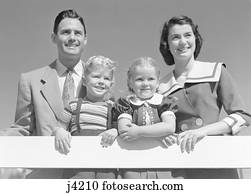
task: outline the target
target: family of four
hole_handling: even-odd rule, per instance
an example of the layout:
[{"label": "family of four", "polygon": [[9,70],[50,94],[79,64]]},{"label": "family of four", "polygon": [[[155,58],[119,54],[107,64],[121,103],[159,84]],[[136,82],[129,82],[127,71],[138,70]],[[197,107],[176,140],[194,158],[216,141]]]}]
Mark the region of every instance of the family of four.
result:
[{"label": "family of four", "polygon": [[[101,56],[93,56],[84,63],[81,59],[87,40],[86,27],[82,18],[75,10],[64,10],[56,17],[51,38],[57,47],[58,57],[52,64],[30,72],[22,74],[19,82],[15,122],[10,128],[2,130],[0,134],[9,135],[55,136],[55,144],[58,151],[64,154],[70,152],[71,136],[102,136],[101,143],[104,147],[111,145],[118,135],[124,141],[135,141],[143,137],[160,139],[164,145],[169,146],[178,143],[182,151],[191,152],[197,142],[207,135],[237,134],[241,128],[249,125],[251,116],[245,108],[233,82],[223,63],[215,63],[203,62],[196,60],[202,46],[202,39],[197,27],[189,17],[185,16],[173,17],[164,24],[160,40],[160,51],[167,65],[174,65],[174,70],[161,79],[159,67],[155,60],[149,57],[141,57],[134,60],[129,68],[127,75],[127,83],[130,94],[115,101],[111,94],[111,90],[115,79],[114,75],[116,63],[107,57]],[[34,169],[26,178],[117,178],[118,174],[123,178],[238,178],[237,169],[89,169]],[[220,119],[220,112],[223,107],[227,114],[226,118]]]}]

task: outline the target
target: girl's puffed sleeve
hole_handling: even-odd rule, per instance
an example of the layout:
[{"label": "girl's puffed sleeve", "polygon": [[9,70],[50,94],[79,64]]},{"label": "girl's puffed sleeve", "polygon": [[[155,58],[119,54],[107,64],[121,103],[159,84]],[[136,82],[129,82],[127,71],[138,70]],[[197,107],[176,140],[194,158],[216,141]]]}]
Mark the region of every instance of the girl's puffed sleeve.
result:
[{"label": "girl's puffed sleeve", "polygon": [[132,120],[133,110],[131,106],[129,101],[125,98],[121,98],[115,103],[114,108],[114,119],[117,120],[121,119],[122,118],[126,118]]},{"label": "girl's puffed sleeve", "polygon": [[160,118],[165,114],[174,116],[175,118],[175,112],[177,112],[178,108],[176,101],[178,100],[174,97],[164,96],[162,102],[158,107],[158,113]]},{"label": "girl's puffed sleeve", "polygon": [[218,97],[224,108],[224,109],[228,115],[228,116],[223,119],[222,121],[223,121],[231,128],[232,132],[232,134],[235,134],[239,132],[242,127],[245,127],[250,125],[251,117],[250,113],[248,113],[245,109],[245,107],[240,95],[237,90],[233,80],[231,76],[227,71],[225,67],[222,66],[222,69],[220,78],[217,91]]}]

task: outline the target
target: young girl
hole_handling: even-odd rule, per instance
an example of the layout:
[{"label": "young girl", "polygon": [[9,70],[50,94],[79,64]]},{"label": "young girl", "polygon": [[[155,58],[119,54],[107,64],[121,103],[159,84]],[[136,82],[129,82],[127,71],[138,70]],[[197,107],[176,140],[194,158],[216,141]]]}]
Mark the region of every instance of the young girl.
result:
[{"label": "young girl", "polygon": [[[131,141],[146,137],[150,137],[155,138],[164,136],[175,132],[175,112],[177,108],[173,99],[157,94],[156,91],[159,85],[159,80],[160,72],[157,68],[155,61],[151,58],[147,57],[143,57],[135,60],[129,69],[128,74],[128,84],[129,90],[132,94],[132,95],[119,99],[117,105],[116,110],[118,115],[118,129],[121,138],[126,141]],[[170,178],[170,171],[157,169],[124,169],[120,171],[123,178]]]},{"label": "young girl", "polygon": [[[71,136],[95,136],[102,135],[101,144],[105,146],[111,145],[117,136],[117,129],[112,128],[112,111],[113,103],[108,98],[112,86],[114,82],[114,75],[115,63],[108,58],[101,56],[94,56],[88,60],[84,68],[84,73],[83,82],[86,88],[86,96],[84,99],[80,99],[70,102],[69,110],[66,108],[65,115],[65,121],[60,121],[63,127],[55,127],[55,146],[58,151],[65,154],[69,152]],[[98,178],[116,178],[116,169],[68,169],[64,171],[63,178],[87,178],[91,179]],[[66,130],[69,129],[69,132]]]}]

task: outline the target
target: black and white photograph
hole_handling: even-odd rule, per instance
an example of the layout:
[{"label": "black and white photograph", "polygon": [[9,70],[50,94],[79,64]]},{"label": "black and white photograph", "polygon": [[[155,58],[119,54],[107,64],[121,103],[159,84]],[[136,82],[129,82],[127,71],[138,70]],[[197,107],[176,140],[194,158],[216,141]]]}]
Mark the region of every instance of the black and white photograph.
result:
[{"label": "black and white photograph", "polygon": [[[41,193],[50,192],[59,193],[121,191],[174,192],[199,193],[207,186],[206,193],[231,191],[248,192],[243,185],[251,184],[251,126],[251,76],[250,54],[251,50],[251,0],[74,0],[40,0],[2,0],[0,4],[0,43],[1,68],[0,75],[1,105],[2,109],[0,117],[0,186],[8,190],[4,193],[31,193],[36,189]],[[26,189],[30,183],[34,183],[38,188]],[[47,189],[53,184],[53,189]]]}]

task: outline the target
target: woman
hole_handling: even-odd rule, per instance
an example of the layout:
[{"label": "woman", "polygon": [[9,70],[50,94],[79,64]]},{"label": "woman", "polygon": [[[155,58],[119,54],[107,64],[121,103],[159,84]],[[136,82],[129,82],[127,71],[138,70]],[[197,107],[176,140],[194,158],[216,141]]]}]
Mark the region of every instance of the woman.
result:
[{"label": "woman", "polygon": [[[239,132],[240,128],[249,125],[251,116],[245,109],[241,99],[235,87],[232,79],[226,70],[224,63],[213,63],[197,61],[196,58],[198,57],[202,44],[202,39],[198,31],[198,28],[188,16],[180,16],[174,17],[164,24],[160,42],[160,51],[167,65],[174,65],[174,70],[163,78],[159,87],[159,93],[177,98],[178,111],[176,114],[177,123],[176,128],[176,133],[178,133],[178,143],[181,147],[181,151],[187,151],[188,153],[193,150],[196,143],[205,136],[212,135],[235,134]],[[237,169],[186,169],[184,174],[185,178],[238,178]],[[222,107],[228,115],[221,120],[219,118]],[[166,138],[167,143],[171,143],[175,136],[170,136]]]}]

